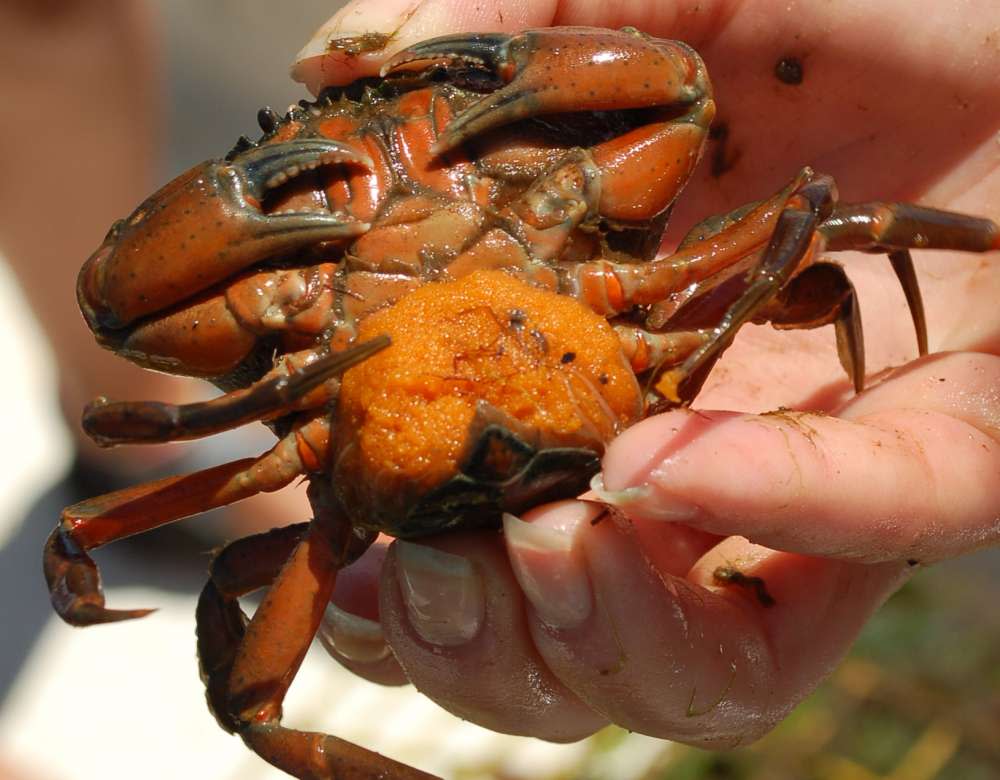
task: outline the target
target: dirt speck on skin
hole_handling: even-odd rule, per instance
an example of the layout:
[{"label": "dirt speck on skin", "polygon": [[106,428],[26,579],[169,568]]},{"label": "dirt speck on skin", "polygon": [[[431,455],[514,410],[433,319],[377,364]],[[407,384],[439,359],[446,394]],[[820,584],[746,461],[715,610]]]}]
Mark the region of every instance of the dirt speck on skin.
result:
[{"label": "dirt speck on skin", "polygon": [[713,144],[710,162],[710,173],[713,178],[719,178],[733,168],[738,162],[743,152],[737,148],[733,148],[729,141],[730,131],[728,122],[720,121],[713,125],[709,132],[709,139]]},{"label": "dirt speck on skin", "polygon": [[807,418],[817,418],[824,417],[823,413],[815,412],[801,412],[781,407],[775,410],[764,412],[759,416],[769,418],[774,418],[785,422],[800,432],[809,442],[815,446],[815,437],[819,434],[818,430],[807,422]]},{"label": "dirt speck on skin", "polygon": [[733,566],[720,566],[713,571],[713,580],[719,585],[731,585],[747,589],[752,592],[762,607],[773,607],[777,603],[767,589],[766,582],[762,577],[748,575]]},{"label": "dirt speck on skin", "polygon": [[332,39],[328,41],[326,49],[328,54],[340,54],[350,57],[356,57],[364,54],[382,51],[388,44],[393,36],[385,33],[370,32],[359,35]]},{"label": "dirt speck on skin", "polygon": [[804,69],[802,61],[799,58],[791,56],[785,56],[778,60],[774,68],[774,75],[781,82],[792,86],[796,86],[802,83],[804,76]]}]

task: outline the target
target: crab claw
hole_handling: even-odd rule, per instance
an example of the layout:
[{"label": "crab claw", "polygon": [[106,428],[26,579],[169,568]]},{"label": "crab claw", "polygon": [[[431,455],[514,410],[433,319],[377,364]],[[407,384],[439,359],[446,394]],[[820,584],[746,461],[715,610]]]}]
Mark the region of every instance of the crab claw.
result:
[{"label": "crab claw", "polygon": [[315,137],[259,146],[238,154],[232,161],[210,161],[190,169],[144,202],[130,217],[113,225],[102,245],[83,266],[78,281],[78,299],[86,320],[99,339],[113,341],[113,332],[138,319],[171,306],[267,258],[283,254],[291,254],[316,243],[356,236],[366,231],[370,225],[324,212],[264,214],[260,205],[268,192],[304,171],[328,164],[352,164],[372,168],[374,163],[367,155],[340,142]]},{"label": "crab claw", "polygon": [[689,105],[712,93],[700,56],[683,43],[652,38],[630,28],[617,31],[595,28],[567,27],[529,30],[514,36],[498,34],[445,36],[416,44],[393,56],[382,69],[382,76],[432,68],[485,70],[505,85],[477,102],[450,123],[431,150],[435,155],[447,152],[473,136],[508,123],[543,114],[583,111],[604,111],[661,106]]}]

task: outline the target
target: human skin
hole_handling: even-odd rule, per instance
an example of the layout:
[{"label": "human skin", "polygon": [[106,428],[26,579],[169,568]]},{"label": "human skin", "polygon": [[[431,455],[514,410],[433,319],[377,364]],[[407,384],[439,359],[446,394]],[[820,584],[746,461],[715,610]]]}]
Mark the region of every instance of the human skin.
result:
[{"label": "human skin", "polygon": [[[919,360],[905,303],[884,256],[838,253],[857,288],[865,327],[870,389],[854,398],[838,362],[831,328],[791,332],[747,325],[713,372],[691,411],[674,411],[637,424],[612,443],[603,461],[604,499],[617,505],[610,517],[592,502],[561,502],[505,521],[505,534],[456,534],[383,548],[342,576],[334,599],[342,609],[380,622],[393,655],[341,661],[357,673],[383,682],[409,680],[447,709],[497,730],[559,740],[577,739],[610,722],[644,733],[717,748],[746,743],[773,727],[832,670],[873,611],[920,565],[997,544],[1000,532],[1000,254],[914,253],[927,310],[931,355]],[[512,31],[550,25],[635,26],[655,36],[686,40],[703,55],[715,86],[719,122],[727,124],[727,171],[714,177],[704,161],[674,210],[667,246],[701,218],[774,193],[804,164],[835,176],[843,201],[902,200],[1000,219],[1000,81],[1000,9],[988,0],[928,4],[916,15],[901,0],[882,4],[729,2],[468,2],[351,2],[320,29],[292,71],[313,90],[376,73],[381,62],[411,42],[461,31]],[[392,35],[385,50],[357,56],[326,52],[329,41],[366,32]],[[719,585],[712,573],[721,565],[764,580],[775,605],[765,606],[752,588]],[[778,81],[773,66],[788,55],[802,61],[805,79],[797,86]]]}]

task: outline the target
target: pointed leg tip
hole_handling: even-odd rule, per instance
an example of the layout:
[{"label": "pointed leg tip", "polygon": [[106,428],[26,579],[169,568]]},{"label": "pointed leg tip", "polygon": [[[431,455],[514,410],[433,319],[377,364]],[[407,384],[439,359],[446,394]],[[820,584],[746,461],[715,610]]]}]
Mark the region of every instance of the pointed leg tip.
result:
[{"label": "pointed leg tip", "polygon": [[125,610],[107,609],[97,603],[85,603],[63,610],[57,610],[60,617],[68,624],[75,627],[87,627],[93,625],[120,622],[144,617],[156,611],[158,611],[154,608]]},{"label": "pointed leg tip", "polygon": [[102,609],[94,623],[113,623],[142,618],[158,610],[155,608],[141,608],[139,609],[126,610],[108,609]]}]

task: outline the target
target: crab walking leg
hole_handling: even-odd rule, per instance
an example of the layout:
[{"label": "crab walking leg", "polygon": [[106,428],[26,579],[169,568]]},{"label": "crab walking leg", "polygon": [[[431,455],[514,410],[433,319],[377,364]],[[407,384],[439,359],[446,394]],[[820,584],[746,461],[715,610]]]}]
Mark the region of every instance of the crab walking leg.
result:
[{"label": "crab walking leg", "polygon": [[830,262],[816,262],[792,278],[770,302],[763,304],[751,321],[760,324],[768,322],[778,329],[810,329],[833,323],[835,329],[839,360],[858,393],[862,391],[865,375],[865,356],[862,324],[857,294],[843,267]]},{"label": "crab walking leg", "polygon": [[309,523],[299,523],[236,540],[225,547],[214,556],[209,571],[210,576],[200,596],[196,613],[196,618],[199,665],[210,709],[223,729],[233,734],[239,728],[228,710],[229,677],[237,650],[243,638],[248,620],[237,599],[271,583],[293,551],[308,532]]},{"label": "crab walking leg", "polygon": [[[338,570],[357,558],[372,541],[374,535],[359,536],[349,525],[321,508],[305,533],[300,528],[279,538],[267,534],[240,542],[237,552],[224,551],[222,557],[240,557],[246,562],[236,570],[228,569],[229,561],[213,565],[213,578],[203,592],[199,604],[199,653],[212,707],[223,727],[240,735],[249,747],[270,763],[296,777],[320,780],[383,777],[428,780],[431,776],[332,736],[289,729],[280,724],[282,702],[320,623],[333,588]],[[268,578],[275,579],[248,626],[235,597],[259,586]],[[281,568],[272,545],[284,554],[297,541]],[[326,502],[313,500],[314,507],[321,507]],[[312,484],[310,497],[319,493]]]},{"label": "crab walking leg", "polygon": [[[695,397],[708,372],[732,341],[741,326],[755,317],[779,292],[797,271],[810,263],[822,249],[822,238],[815,229],[831,208],[835,193],[833,180],[826,176],[816,176],[793,195],[778,219],[773,235],[760,263],[751,271],[746,288],[728,309],[713,329],[711,339],[689,356],[680,366],[667,370],[654,379],[656,388],[669,404],[687,404]],[[855,378],[856,384],[863,379]]]},{"label": "crab walking leg", "polygon": [[[283,357],[281,364],[263,379],[249,387],[231,392],[210,401],[180,405],[152,401],[114,402],[99,398],[84,410],[82,426],[87,434],[101,446],[129,443],[149,443],[174,441],[201,437],[231,429],[252,421],[268,417],[294,406],[301,399],[336,376],[388,346],[389,338],[383,335],[339,352],[319,357],[313,362],[305,362],[318,355],[315,349]],[[324,392],[315,400],[317,406],[329,400],[329,392]]]},{"label": "crab walking leg", "polygon": [[917,342],[919,355],[924,356],[928,354],[928,340],[925,310],[911,254],[908,249],[889,251],[888,256],[891,265],[903,290],[914,326]]},{"label": "crab walking leg", "polygon": [[317,417],[296,428],[261,457],[244,459],[187,475],[171,477],[121,490],[81,502],[66,509],[45,545],[43,567],[54,610],[69,624],[79,626],[143,617],[152,610],[110,610],[106,608],[98,568],[87,552],[106,544],[214,508],[230,504],[261,492],[271,492],[283,488],[300,475],[320,469],[326,456],[329,427],[327,417]]},{"label": "crab walking leg", "polygon": [[826,245],[829,250],[858,250],[876,252],[886,252],[891,249],[924,248],[948,249],[973,252],[1000,250],[1000,227],[991,220],[907,203],[885,202],[870,202],[855,204],[840,203],[835,205],[830,215],[821,222],[818,230],[826,237]]},{"label": "crab walking leg", "polygon": [[886,253],[904,291],[914,323],[920,355],[927,354],[926,319],[909,248],[931,248],[978,252],[1000,250],[1000,226],[990,220],[906,203],[871,202],[856,204],[836,204],[830,216],[821,223],[818,230],[825,236],[827,248],[831,250],[856,250]]},{"label": "crab walking leg", "polygon": [[629,362],[634,373],[639,374],[654,366],[675,365],[682,361],[710,339],[711,333],[707,330],[682,331],[663,333],[656,333],[634,325],[616,324],[614,328],[622,346],[622,351]]},{"label": "crab walking leg", "polygon": [[[841,250],[850,249],[886,253],[908,300],[921,354],[927,351],[926,322],[909,248],[932,248],[982,252],[1000,250],[1000,227],[990,220],[900,203],[832,204],[836,191],[830,178],[818,176],[806,167],[782,192],[762,203],[745,206],[729,214],[706,220],[691,231],[675,254],[648,263],[624,264],[601,260],[568,265],[560,271],[541,267],[520,270],[520,274],[532,281],[581,299],[597,313],[612,317],[640,305],[652,306],[647,324],[659,329],[684,304],[713,290],[746,269],[755,254],[769,253],[772,262],[776,257],[768,244],[780,228],[790,237],[790,226],[779,226],[789,206],[796,211],[811,187],[826,190],[824,210],[813,227],[815,247],[801,256],[791,273],[809,266],[823,249]],[[859,337],[860,323],[846,277],[841,274],[828,298],[827,314],[837,327],[841,360],[858,389],[863,381],[863,354]],[[748,313],[745,318],[778,322],[783,318],[772,308],[767,315]],[[745,300],[750,309],[765,305],[766,294],[761,301]],[[778,327],[813,327],[821,323],[796,325],[787,323]],[[759,273],[751,271],[747,277],[749,285]],[[796,304],[802,306],[805,294],[799,294]],[[801,322],[814,322],[814,313]]]},{"label": "crab walking leg", "polygon": [[597,313],[609,317],[626,312],[638,305],[653,305],[663,302],[678,292],[695,285],[703,292],[725,281],[744,268],[746,259],[766,247],[773,233],[779,216],[793,194],[815,175],[807,167],[787,186],[773,197],[752,209],[737,221],[692,243],[670,256],[646,263],[616,263],[604,260],[564,264],[560,267],[536,266],[515,272],[528,281],[576,297]]}]

